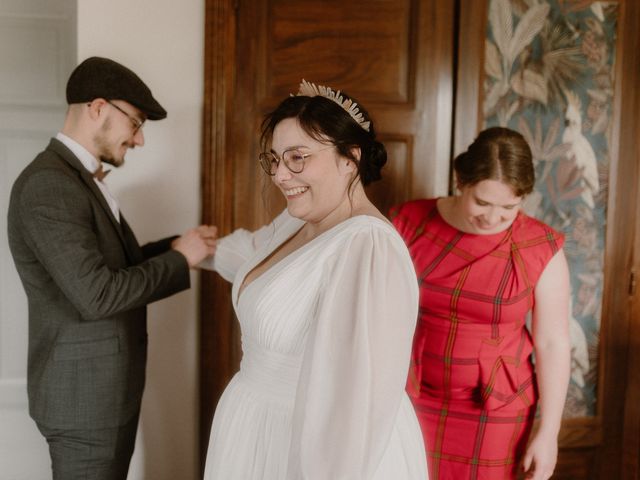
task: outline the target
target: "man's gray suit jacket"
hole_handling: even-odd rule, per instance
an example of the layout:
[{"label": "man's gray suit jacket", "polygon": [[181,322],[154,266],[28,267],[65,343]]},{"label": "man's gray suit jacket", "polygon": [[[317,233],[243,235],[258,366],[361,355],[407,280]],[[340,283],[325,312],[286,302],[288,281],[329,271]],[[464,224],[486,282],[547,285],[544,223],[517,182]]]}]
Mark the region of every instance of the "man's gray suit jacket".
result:
[{"label": "man's gray suit jacket", "polygon": [[20,175],[12,188],[8,216],[8,231],[10,248],[28,299],[29,322],[28,389],[30,413],[36,422],[48,427],[69,429],[106,428],[122,425],[138,413],[144,386],[147,349],[146,304],[190,287],[189,269],[185,256],[170,248],[171,238],[140,247],[124,218],[118,223],[93,178],[71,151],[55,138]]}]

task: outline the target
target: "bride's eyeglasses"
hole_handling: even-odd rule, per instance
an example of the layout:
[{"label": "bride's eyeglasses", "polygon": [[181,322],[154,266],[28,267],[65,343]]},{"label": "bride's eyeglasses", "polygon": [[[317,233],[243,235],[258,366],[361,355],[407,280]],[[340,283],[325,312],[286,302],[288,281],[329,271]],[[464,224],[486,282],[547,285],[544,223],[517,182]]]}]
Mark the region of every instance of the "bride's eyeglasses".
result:
[{"label": "bride's eyeglasses", "polygon": [[289,171],[296,174],[302,172],[304,168],[306,159],[315,153],[334,147],[332,145],[320,149],[315,152],[304,153],[295,148],[284,151],[281,158],[271,152],[264,152],[259,155],[259,163],[263,170],[270,176],[274,176],[281,161],[282,160]]}]

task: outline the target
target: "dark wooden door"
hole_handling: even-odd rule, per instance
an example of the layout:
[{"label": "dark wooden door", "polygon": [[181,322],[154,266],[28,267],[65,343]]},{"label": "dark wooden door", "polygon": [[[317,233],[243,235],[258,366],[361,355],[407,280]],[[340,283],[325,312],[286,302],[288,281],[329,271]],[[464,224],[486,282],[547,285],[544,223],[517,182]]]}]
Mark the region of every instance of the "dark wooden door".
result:
[{"label": "dark wooden door", "polygon": [[[242,0],[209,0],[207,4],[203,186],[203,221],[219,226],[221,235],[240,227],[253,229],[269,221],[285,206],[279,194],[266,182],[257,165],[259,128],[262,116],[288,95],[297,91],[301,78],[347,92],[364,105],[373,117],[379,137],[389,151],[389,161],[383,172],[383,180],[371,186],[368,193],[384,213],[391,205],[411,198],[446,194],[448,189],[453,107],[454,39],[454,2],[447,0]],[[201,416],[203,453],[207,445],[211,417],[220,394],[238,366],[240,357],[239,334],[231,307],[228,285],[212,274],[203,274],[201,308]]]}]

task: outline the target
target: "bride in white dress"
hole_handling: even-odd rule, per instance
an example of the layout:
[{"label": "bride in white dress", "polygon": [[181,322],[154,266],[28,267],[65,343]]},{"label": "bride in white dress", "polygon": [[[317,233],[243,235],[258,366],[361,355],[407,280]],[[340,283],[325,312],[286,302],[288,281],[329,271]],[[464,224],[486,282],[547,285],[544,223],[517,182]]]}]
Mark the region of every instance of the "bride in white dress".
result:
[{"label": "bride in white dress", "polygon": [[366,197],[363,185],[380,178],[380,170],[386,161],[385,147],[377,141],[367,113],[343,95],[303,81],[299,94],[286,99],[264,120],[260,164],[287,199],[287,208],[270,224],[252,233],[241,229],[219,240],[215,256],[203,267],[215,270],[233,284],[232,301],[241,326],[243,355],[240,370],[228,385],[215,411],[206,461],[205,479],[242,480],[427,479],[423,438],[412,406],[404,390],[418,306],[418,289],[413,265],[404,243],[391,225]]}]

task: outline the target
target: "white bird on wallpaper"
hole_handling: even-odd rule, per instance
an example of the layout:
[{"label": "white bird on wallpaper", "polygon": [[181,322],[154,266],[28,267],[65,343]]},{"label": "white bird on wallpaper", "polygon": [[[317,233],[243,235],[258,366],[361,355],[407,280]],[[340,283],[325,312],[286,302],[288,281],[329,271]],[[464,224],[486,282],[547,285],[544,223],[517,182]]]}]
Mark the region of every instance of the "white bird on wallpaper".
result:
[{"label": "white bird on wallpaper", "polygon": [[574,317],[572,311],[572,301],[570,296],[569,305],[569,327],[571,350],[571,378],[578,387],[584,387],[585,383],[584,377],[588,373],[590,364],[589,360],[587,339],[583,329],[579,322]]},{"label": "white bird on wallpaper", "polygon": [[600,189],[596,155],[588,140],[582,133],[581,103],[577,95],[569,91],[565,93],[567,100],[567,109],[565,115],[565,128],[562,138],[562,142],[569,145],[569,149],[567,153],[568,158],[573,160],[580,173],[580,182],[583,189],[581,197],[590,208],[594,208],[594,196],[597,195]]},{"label": "white bird on wallpaper", "polygon": [[593,13],[601,22],[605,22],[605,17],[603,7],[603,2],[597,1],[592,3],[591,7],[590,7]]}]

